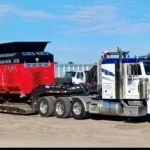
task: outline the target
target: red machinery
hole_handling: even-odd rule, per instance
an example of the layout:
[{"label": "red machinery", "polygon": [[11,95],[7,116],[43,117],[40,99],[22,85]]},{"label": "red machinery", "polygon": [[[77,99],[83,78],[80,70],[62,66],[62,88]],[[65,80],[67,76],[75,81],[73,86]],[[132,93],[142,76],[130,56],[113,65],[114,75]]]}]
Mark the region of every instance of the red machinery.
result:
[{"label": "red machinery", "polygon": [[20,94],[18,95],[23,94],[27,95],[31,93],[34,88],[39,86],[40,85],[50,84],[54,84],[55,80],[54,75],[54,64],[53,55],[47,52],[43,52],[48,42],[12,42],[14,43],[10,43],[0,44],[0,94]]},{"label": "red machinery", "polygon": [[55,84],[54,61],[54,56],[48,52],[44,52],[45,48],[49,42],[12,42],[10,43],[4,43],[0,44],[0,112],[7,112],[11,113],[24,114],[33,113],[38,111],[42,116],[48,116],[52,115],[54,110],[43,112],[43,107],[45,103],[49,105],[53,105],[56,97],[62,96],[66,96],[84,92],[78,87],[79,88],[74,87],[73,90],[70,86],[64,85],[59,85]]}]

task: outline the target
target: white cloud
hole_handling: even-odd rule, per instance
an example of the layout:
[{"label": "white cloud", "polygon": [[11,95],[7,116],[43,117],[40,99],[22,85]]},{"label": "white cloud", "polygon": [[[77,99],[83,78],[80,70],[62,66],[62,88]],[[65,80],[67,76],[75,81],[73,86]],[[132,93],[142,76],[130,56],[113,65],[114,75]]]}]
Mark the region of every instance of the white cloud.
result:
[{"label": "white cloud", "polygon": [[4,4],[0,4],[0,18],[2,19],[7,16],[13,15],[18,16],[24,19],[52,19],[53,17],[54,16],[44,11],[32,10],[24,10],[11,5]]},{"label": "white cloud", "polygon": [[117,16],[116,12],[117,8],[112,6],[94,6],[90,7],[86,7],[81,10],[76,12],[73,14],[67,17],[72,21],[74,21],[80,23],[78,22],[83,23],[92,23],[97,22],[108,21],[116,19],[116,14]]},{"label": "white cloud", "polygon": [[[123,35],[132,34],[138,34],[150,32],[150,23],[149,18],[147,14],[143,14],[143,18],[142,19],[138,18],[133,19],[133,18],[129,16],[129,13],[127,16],[123,15],[122,11],[124,11],[125,13],[127,7],[125,7],[119,8],[115,6],[111,5],[102,5],[98,6],[93,6],[81,8],[80,9],[79,11],[77,8],[75,12],[65,18],[70,22],[75,24],[68,29],[63,33],[67,33],[86,34],[119,34]],[[122,8],[126,9],[125,10],[122,10]],[[133,11],[131,10],[130,10],[131,12]]]},{"label": "white cloud", "polygon": [[[141,18],[143,19],[137,18],[139,17],[133,19],[130,15],[134,11],[129,3],[126,3],[122,1],[119,1],[120,4],[118,5],[115,4],[107,5],[106,2],[100,5],[92,6],[85,6],[85,7],[70,5],[63,6],[62,8],[59,8],[59,14],[56,15],[42,10],[25,10],[12,5],[4,4],[0,4],[0,19],[2,19],[8,16],[17,16],[23,19],[42,20],[53,20],[56,24],[57,22],[55,29],[56,29],[56,33],[75,34],[101,34],[105,35],[112,34],[110,35],[118,34],[123,35],[138,34],[149,33],[150,31],[150,27],[149,14],[141,14]],[[122,2],[122,7],[118,7],[120,6]],[[130,9],[127,8],[130,6]],[[128,12],[127,14],[124,12]],[[131,5],[133,2],[132,0]]]}]

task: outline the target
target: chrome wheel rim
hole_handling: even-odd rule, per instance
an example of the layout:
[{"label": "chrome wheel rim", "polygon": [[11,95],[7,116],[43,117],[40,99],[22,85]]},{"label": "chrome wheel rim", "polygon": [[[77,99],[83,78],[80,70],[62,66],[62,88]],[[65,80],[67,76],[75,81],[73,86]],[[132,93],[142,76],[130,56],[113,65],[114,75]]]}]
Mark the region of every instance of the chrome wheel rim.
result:
[{"label": "chrome wheel rim", "polygon": [[56,105],[56,111],[58,115],[63,115],[65,108],[63,103],[62,102],[58,102]]},{"label": "chrome wheel rim", "polygon": [[40,105],[40,111],[44,114],[47,112],[48,108],[47,103],[44,101],[42,101]]},{"label": "chrome wheel rim", "polygon": [[82,107],[80,103],[78,102],[76,102],[75,104],[74,102],[73,109],[74,114],[79,115],[80,115],[82,111]]}]

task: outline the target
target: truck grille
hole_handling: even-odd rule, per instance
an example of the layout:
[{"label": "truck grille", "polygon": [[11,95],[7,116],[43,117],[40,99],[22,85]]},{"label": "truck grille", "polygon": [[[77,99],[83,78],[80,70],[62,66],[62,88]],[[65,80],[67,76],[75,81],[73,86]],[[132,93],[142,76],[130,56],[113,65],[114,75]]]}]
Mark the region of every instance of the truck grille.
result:
[{"label": "truck grille", "polygon": [[124,114],[127,116],[137,116],[138,114],[138,107],[125,107],[124,110]]}]

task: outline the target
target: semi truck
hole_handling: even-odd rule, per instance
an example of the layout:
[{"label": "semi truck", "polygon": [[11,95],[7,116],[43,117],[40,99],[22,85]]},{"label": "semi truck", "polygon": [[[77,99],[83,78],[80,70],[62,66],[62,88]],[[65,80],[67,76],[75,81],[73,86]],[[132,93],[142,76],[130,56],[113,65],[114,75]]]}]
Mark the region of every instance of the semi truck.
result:
[{"label": "semi truck", "polygon": [[60,98],[55,101],[55,113],[56,117],[61,118],[65,118],[65,114],[70,110],[71,114],[74,119],[84,119],[91,115],[100,115],[119,116],[134,117],[149,116],[150,112],[150,86],[149,82],[150,76],[150,55],[146,55],[143,57],[129,58],[129,52],[123,52],[118,46],[116,51],[104,51],[100,59],[97,64],[97,85],[98,95],[93,96],[87,95],[89,96],[74,96],[70,97],[67,101],[71,103],[69,107],[64,102],[64,98]]},{"label": "semi truck", "polygon": [[[90,115],[95,114],[118,116],[136,117],[143,116],[150,114],[150,87],[149,83],[150,73],[150,59],[149,55],[137,58],[128,58],[129,52],[124,52],[119,48],[115,51],[104,51],[100,59],[97,64],[97,88],[98,94],[91,95],[85,92],[83,85],[79,85],[60,84],[55,82],[54,67],[54,55],[48,52],[44,51],[49,42],[13,42],[0,44],[0,112],[14,113],[19,114],[29,114],[38,113],[42,117],[48,117],[55,116],[58,118],[67,118],[72,117],[77,120],[88,118]],[[119,58],[109,58],[116,55]]]}]

